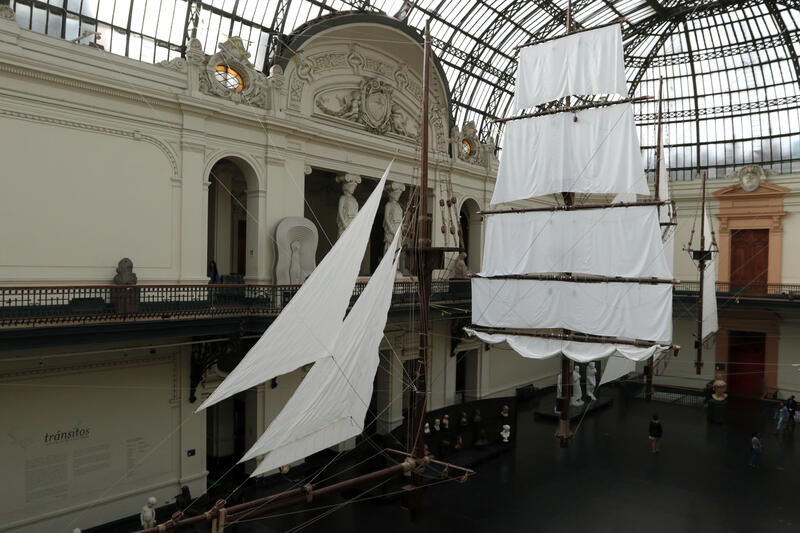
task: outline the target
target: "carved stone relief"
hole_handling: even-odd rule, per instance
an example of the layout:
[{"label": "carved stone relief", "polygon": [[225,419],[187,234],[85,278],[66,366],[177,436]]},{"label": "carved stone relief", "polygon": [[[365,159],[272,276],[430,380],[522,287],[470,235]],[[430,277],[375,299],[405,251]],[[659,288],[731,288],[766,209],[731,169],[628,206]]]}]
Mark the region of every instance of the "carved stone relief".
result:
[{"label": "carved stone relief", "polygon": [[[272,104],[272,89],[281,87],[283,83],[283,73],[280,67],[273,67],[269,79],[249,61],[250,55],[241,39],[234,36],[219,45],[219,50],[216,54],[208,56],[203,52],[201,42],[196,39],[190,40],[185,59],[177,58],[159,63],[163,67],[181,72],[186,72],[190,64],[200,68],[198,83],[200,91],[208,95],[223,98],[231,101],[269,110]],[[220,80],[220,76],[229,78],[230,82],[227,86]]]},{"label": "carved stone relief", "polygon": [[738,180],[742,188],[746,192],[752,192],[756,190],[762,182],[766,182],[766,177],[778,174],[771,170],[764,169],[758,165],[746,165],[738,170],[727,175],[726,178],[733,178]]},{"label": "carved stone relief", "polygon": [[275,270],[275,279],[277,284],[301,284],[316,266],[316,252],[318,241],[318,232],[313,222],[303,217],[288,217],[281,220],[277,227],[275,239],[277,251],[277,258]]},{"label": "carved stone relief", "polygon": [[494,143],[491,139],[486,143],[481,143],[479,139],[477,129],[474,122],[470,121],[460,130],[455,125],[452,129],[451,134],[452,151],[461,160],[472,164],[481,165],[486,165],[495,158],[496,160]]}]

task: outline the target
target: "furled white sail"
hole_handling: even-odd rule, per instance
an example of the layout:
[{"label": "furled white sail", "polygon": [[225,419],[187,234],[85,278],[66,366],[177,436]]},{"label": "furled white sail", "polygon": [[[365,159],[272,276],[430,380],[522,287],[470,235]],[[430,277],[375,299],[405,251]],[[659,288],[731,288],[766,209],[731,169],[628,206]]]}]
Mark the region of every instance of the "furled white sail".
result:
[{"label": "furled white sail", "polygon": [[519,59],[516,95],[516,105],[518,110],[532,107],[570,95],[610,94],[627,95],[623,54],[621,25],[615,25],[579,33],[521,49]]},{"label": "furled white sail", "polygon": [[571,113],[560,113],[512,121],[506,124],[503,151],[499,166],[497,179],[491,203],[496,204],[563,192],[615,194],[627,192],[645,195],[649,194],[636,131],[631,103],[626,103],[581,111],[575,115]]},{"label": "furled white sail", "polygon": [[635,361],[644,360],[667,348],[663,346],[655,345],[648,347],[641,347],[619,344],[603,344],[542,338],[530,336],[487,333],[466,328],[466,332],[476,336],[484,342],[494,344],[506,341],[513,350],[524,357],[534,359],[545,359],[559,355],[563,355],[577,362],[588,362],[616,355]]},{"label": "furled white sail", "polygon": [[667,264],[661,243],[657,208],[653,206],[626,207],[558,212],[529,212],[487,217],[482,277],[537,272],[567,272],[610,276],[671,278],[671,265]]},{"label": "furled white sail", "polygon": [[373,223],[391,166],[391,162],[375,189],[344,233],[283,310],[239,364],[200,406],[198,411],[279,375],[290,372],[306,364],[314,362],[331,353],[351,298],[360,267],[372,229]]},{"label": "furled white sail", "polygon": [[[717,305],[716,294],[716,255],[712,253],[711,258],[706,264],[704,274],[703,300],[702,313],[702,339],[704,340],[710,335],[718,331]],[[703,215],[705,219],[704,228],[704,232],[705,250],[712,250],[712,235],[711,222],[708,212],[708,207],[704,205]]]},{"label": "furled white sail", "polygon": [[[661,226],[664,256],[671,273],[674,272],[674,253],[675,233],[674,226]],[[669,180],[666,165],[665,153],[663,147],[663,140],[662,138],[660,149],[661,156],[659,164],[659,198],[663,201],[670,200]],[[659,222],[666,224],[672,222],[672,206],[661,206],[659,209]]]},{"label": "furled white sail", "polygon": [[472,278],[472,324],[490,327],[511,328],[563,328],[587,334],[668,342],[672,335],[672,284],[590,283]]},{"label": "furled white sail", "polygon": [[266,454],[252,475],[258,475],[303,458],[361,433],[372,392],[373,381],[379,362],[379,346],[387,320],[397,267],[396,253],[400,232],[399,228],[393,241],[364,290],[340,327],[331,353],[316,362],[283,409],[241,461]]}]

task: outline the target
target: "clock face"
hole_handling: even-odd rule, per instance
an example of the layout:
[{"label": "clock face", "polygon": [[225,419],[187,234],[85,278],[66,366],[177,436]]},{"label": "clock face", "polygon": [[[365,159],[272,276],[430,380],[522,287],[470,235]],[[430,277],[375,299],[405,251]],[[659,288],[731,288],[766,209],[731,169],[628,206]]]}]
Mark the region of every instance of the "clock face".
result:
[{"label": "clock face", "polygon": [[472,146],[471,142],[466,139],[462,141],[461,149],[462,155],[467,156],[472,155],[474,152],[473,146]]}]

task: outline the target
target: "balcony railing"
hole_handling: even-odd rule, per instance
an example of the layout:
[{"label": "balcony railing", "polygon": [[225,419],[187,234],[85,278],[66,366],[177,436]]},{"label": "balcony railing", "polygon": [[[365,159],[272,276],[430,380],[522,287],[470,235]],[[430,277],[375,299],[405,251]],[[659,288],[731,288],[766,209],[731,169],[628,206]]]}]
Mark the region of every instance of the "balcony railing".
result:
[{"label": "balcony railing", "polygon": [[[18,287],[0,287],[0,328],[24,328],[48,325],[69,325],[74,324],[199,318],[233,316],[276,316],[298,291],[299,285],[205,285],[63,286]],[[467,302],[471,299],[470,280],[441,280],[432,282],[432,302],[441,304],[447,302]],[[392,306],[415,304],[418,300],[418,283],[411,281],[397,281],[394,286]],[[352,304],[366,287],[366,282],[357,282],[353,292]]]},{"label": "balcony railing", "polygon": [[[716,282],[716,289],[717,297],[732,297],[758,299],[800,300],[800,284],[785,284],[745,283],[739,284],[728,282]],[[695,295],[699,290],[699,282],[695,281],[682,282],[675,286],[675,290],[676,294]]]}]

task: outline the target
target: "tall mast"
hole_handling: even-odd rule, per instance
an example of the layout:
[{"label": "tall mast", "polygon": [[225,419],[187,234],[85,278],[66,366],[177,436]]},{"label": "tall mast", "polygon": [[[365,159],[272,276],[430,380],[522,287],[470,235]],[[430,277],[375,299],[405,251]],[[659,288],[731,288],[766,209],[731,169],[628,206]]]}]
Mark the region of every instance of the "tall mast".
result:
[{"label": "tall mast", "polygon": [[[420,295],[419,334],[419,348],[415,381],[415,391],[412,422],[411,426],[414,430],[414,444],[411,457],[421,460],[424,456],[424,444],[423,423],[426,410],[427,390],[428,349],[429,319],[428,315],[432,278],[432,249],[432,222],[428,210],[428,132],[429,110],[430,62],[431,54],[429,20],[425,24],[425,40],[422,79],[423,87],[422,110],[421,159],[420,184],[418,206],[416,266]],[[422,490],[417,488],[411,495],[409,507],[413,521],[420,519]],[[413,484],[417,487],[421,486],[425,480],[416,470],[412,475]]]},{"label": "tall mast", "polygon": [[695,258],[699,260],[699,280],[698,311],[696,348],[697,352],[695,364],[696,368],[696,374],[700,376],[703,365],[702,358],[702,348],[703,340],[702,336],[703,310],[704,274],[706,266],[706,262],[710,255],[705,246],[705,218],[706,174],[702,173],[701,217],[700,240],[700,250],[694,252]]},{"label": "tall mast", "polygon": [[[662,113],[663,91],[663,76],[659,81],[658,111],[657,132],[656,160],[654,198],[656,202],[660,202],[660,188],[662,152]],[[655,369],[655,354],[649,360],[645,368],[645,376],[646,380],[645,393],[645,401],[651,401],[653,393],[653,376]]]},{"label": "tall mast", "polygon": [[[561,385],[561,397],[557,400],[559,404],[560,412],[559,426],[556,435],[559,439],[561,448],[568,447],[572,434],[570,427],[569,408],[569,402],[571,395],[571,362],[566,356],[562,354]],[[566,18],[566,32],[568,35],[571,31],[571,10],[572,2],[569,0],[567,7]],[[565,206],[570,206],[574,205],[574,193],[566,192],[561,192]],[[566,106],[570,108],[571,100],[570,96],[566,96]]]}]

